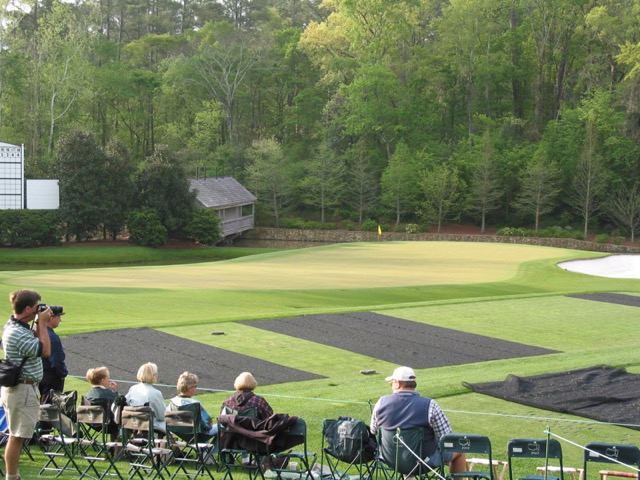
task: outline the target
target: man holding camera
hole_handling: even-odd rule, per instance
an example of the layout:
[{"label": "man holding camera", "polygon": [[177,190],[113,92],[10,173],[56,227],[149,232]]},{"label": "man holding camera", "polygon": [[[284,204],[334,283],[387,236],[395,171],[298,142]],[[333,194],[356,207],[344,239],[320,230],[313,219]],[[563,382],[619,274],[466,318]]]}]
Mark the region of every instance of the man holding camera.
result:
[{"label": "man holding camera", "polygon": [[64,313],[63,308],[58,306],[51,306],[52,314],[47,323],[47,328],[50,340],[50,356],[42,358],[43,364],[43,377],[39,384],[39,388],[41,399],[41,403],[51,403],[51,391],[64,392],[65,379],[68,374],[67,367],[65,361],[65,355],[60,338],[54,331],[59,325],[61,321],[61,317]]},{"label": "man holding camera", "polygon": [[[9,294],[13,312],[3,330],[2,341],[6,359],[17,364],[26,359],[19,377],[19,383],[12,387],[1,387],[1,400],[7,416],[10,436],[5,448],[6,480],[20,480],[18,469],[21,450],[24,439],[32,438],[39,415],[38,385],[43,375],[42,357],[50,356],[50,342],[47,325],[53,313],[50,308],[39,304],[41,297],[39,293],[31,290],[19,290]],[[35,324],[33,330],[30,325],[32,320]]]}]

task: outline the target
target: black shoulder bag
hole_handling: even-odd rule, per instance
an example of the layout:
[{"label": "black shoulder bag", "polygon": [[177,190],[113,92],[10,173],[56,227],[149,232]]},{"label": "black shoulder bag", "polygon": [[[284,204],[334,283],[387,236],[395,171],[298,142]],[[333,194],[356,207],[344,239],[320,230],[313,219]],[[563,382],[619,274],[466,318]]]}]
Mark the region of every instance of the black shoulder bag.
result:
[{"label": "black shoulder bag", "polygon": [[6,359],[0,361],[0,386],[11,387],[16,386],[19,382],[19,378],[24,365],[28,357],[24,357],[19,365]]}]

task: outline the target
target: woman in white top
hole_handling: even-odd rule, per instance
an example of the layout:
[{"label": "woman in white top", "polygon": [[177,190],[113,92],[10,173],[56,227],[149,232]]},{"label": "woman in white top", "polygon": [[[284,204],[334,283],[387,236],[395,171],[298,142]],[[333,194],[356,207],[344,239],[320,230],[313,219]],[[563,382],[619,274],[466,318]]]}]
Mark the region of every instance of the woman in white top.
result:
[{"label": "woman in white top", "polygon": [[158,381],[158,369],[156,364],[150,362],[141,366],[137,373],[137,378],[140,383],[131,386],[126,396],[127,406],[143,406],[147,403],[154,415],[154,430],[158,432],[165,433],[166,429],[164,418],[165,408],[165,403],[162,393],[152,385]]}]

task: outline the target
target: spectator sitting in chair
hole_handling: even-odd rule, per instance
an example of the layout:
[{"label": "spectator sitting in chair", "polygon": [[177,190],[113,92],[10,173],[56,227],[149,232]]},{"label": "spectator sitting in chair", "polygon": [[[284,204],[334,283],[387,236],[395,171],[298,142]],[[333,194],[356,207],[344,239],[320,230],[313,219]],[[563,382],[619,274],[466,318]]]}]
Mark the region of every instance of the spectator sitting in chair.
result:
[{"label": "spectator sitting in chair", "polygon": [[[169,411],[178,411],[180,406],[201,402],[199,400],[192,398],[195,393],[198,386],[198,377],[193,373],[187,371],[180,375],[177,382],[177,389],[178,395],[172,398],[166,408]],[[205,409],[201,405],[201,432],[212,437],[217,435],[218,429],[218,425],[212,418]]]},{"label": "spectator sitting in chair", "polygon": [[110,421],[108,429],[113,438],[117,437],[119,428],[118,422],[119,416],[118,406],[113,404],[119,396],[117,389],[118,387],[116,382],[110,379],[110,373],[107,367],[102,366],[100,367],[92,368],[88,370],[85,377],[92,385],[92,387],[83,398],[93,403],[106,401],[109,409]]},{"label": "spectator sitting in chair", "polygon": [[239,413],[251,409],[255,409],[255,415],[258,419],[262,420],[272,416],[274,412],[269,404],[263,397],[256,395],[253,391],[257,386],[257,381],[251,373],[247,372],[242,372],[235,380],[234,385],[235,393],[224,401],[222,407],[222,413],[224,414],[226,409]]},{"label": "spectator sitting in chair", "polygon": [[380,398],[375,405],[372,414],[370,427],[372,433],[376,434],[378,429],[393,430],[399,428],[406,429],[418,427],[423,427],[425,431],[424,444],[429,455],[431,467],[441,465],[443,461],[448,465],[451,473],[463,472],[466,467],[466,459],[463,453],[455,453],[447,456],[443,459],[439,451],[439,442],[441,437],[452,432],[449,421],[435,400],[422,396],[415,390],[417,385],[415,371],[407,366],[396,368],[391,376],[385,379],[390,382],[393,393]]},{"label": "spectator sitting in chair", "polygon": [[106,399],[112,402],[118,395],[117,389],[118,387],[115,381],[110,380],[110,373],[107,367],[101,366],[102,367],[92,368],[87,371],[85,378],[91,383],[92,387],[85,396],[86,400]]},{"label": "spectator sitting in chair", "polygon": [[126,396],[127,405],[132,406],[143,406],[148,405],[153,412],[154,420],[154,430],[163,436],[166,432],[166,427],[164,419],[165,407],[164,399],[162,393],[152,385],[158,381],[158,369],[156,364],[150,362],[141,366],[137,373],[137,378],[140,383],[131,386]]}]

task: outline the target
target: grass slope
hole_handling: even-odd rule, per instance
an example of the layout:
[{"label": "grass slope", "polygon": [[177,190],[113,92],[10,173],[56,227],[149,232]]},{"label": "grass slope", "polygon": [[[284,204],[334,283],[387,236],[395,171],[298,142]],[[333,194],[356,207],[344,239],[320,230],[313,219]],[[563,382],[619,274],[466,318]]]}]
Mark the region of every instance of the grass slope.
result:
[{"label": "grass slope", "polygon": [[[640,372],[635,335],[638,308],[564,297],[566,293],[612,291],[640,295],[640,281],[599,278],[567,272],[555,266],[558,261],[601,256],[590,252],[527,246],[425,242],[417,243],[335,245],[300,251],[272,253],[217,263],[184,266],[0,272],[0,284],[5,293],[20,287],[37,288],[47,302],[64,305],[67,312],[59,333],[65,334],[121,327],[149,326],[180,336],[326,376],[320,380],[258,387],[277,411],[301,415],[308,421],[310,446],[319,452],[321,419],[349,415],[368,420],[371,403],[390,390],[383,378],[396,366],[379,360],[234,323],[238,320],[355,310],[372,310],[402,318],[558,350],[559,354],[422,370],[418,371],[420,392],[435,397],[447,412],[456,430],[489,434],[498,458],[503,458],[507,439],[516,436],[542,437],[547,428],[579,445],[594,440],[640,443],[640,433],[626,428],[600,424],[565,415],[542,411],[469,392],[460,383],[502,380],[509,374],[528,375],[605,364],[627,367],[630,372]],[[208,392],[199,396],[210,412],[215,413],[228,392]],[[565,443],[566,464],[579,466],[582,453],[579,449]],[[88,385],[80,379],[69,379],[66,386],[85,392]],[[374,369],[379,373],[369,376],[359,374],[360,369]],[[223,336],[210,336],[212,329],[225,331]]]}]

